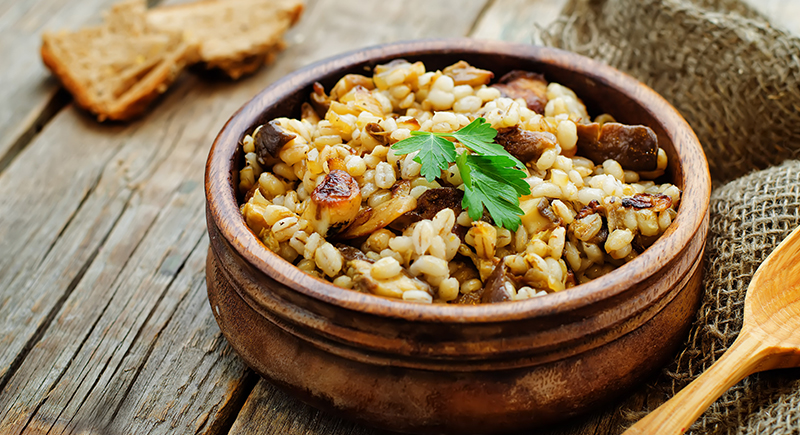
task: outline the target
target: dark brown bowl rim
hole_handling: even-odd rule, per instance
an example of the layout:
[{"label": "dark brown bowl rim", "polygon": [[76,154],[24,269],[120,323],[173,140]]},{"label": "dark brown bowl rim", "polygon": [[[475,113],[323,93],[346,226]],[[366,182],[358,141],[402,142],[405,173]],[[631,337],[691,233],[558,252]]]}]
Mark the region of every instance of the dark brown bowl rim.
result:
[{"label": "dark brown bowl rim", "polygon": [[[285,76],[260,92],[233,114],[215,139],[207,159],[205,184],[208,217],[228,244],[251,265],[278,282],[308,297],[343,308],[402,320],[444,323],[489,322],[508,321],[556,314],[581,308],[618,295],[636,283],[642,282],[679,256],[698,231],[708,210],[711,184],[706,159],[700,144],[691,128],[681,115],[661,96],[632,77],[604,64],[577,54],[558,49],[508,42],[456,38],[405,41],[359,49],[319,61]],[[410,303],[344,289],[293,268],[293,273],[287,275],[283,270],[289,263],[265,247],[246,225],[240,213],[232,183],[231,174],[236,148],[245,129],[254,125],[265,108],[285,98],[299,87],[304,87],[331,71],[347,66],[364,63],[376,58],[391,59],[415,54],[444,52],[479,53],[531,58],[541,62],[575,66],[578,71],[595,81],[627,95],[649,113],[658,113],[673,144],[683,169],[691,159],[702,162],[698,171],[682,171],[683,193],[680,209],[692,211],[678,214],[669,229],[649,248],[634,260],[599,278],[568,290],[522,301],[466,306]],[[223,216],[239,216],[233,222]]]}]

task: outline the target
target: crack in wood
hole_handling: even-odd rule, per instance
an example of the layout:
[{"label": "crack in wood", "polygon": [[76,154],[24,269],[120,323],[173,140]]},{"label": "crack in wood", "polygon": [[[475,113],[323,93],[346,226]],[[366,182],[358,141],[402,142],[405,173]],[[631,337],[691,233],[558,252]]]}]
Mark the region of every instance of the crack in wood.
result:
[{"label": "crack in wood", "polygon": [[[41,340],[44,334],[74,290],[78,285],[104,245],[106,241],[121,218],[124,214],[129,204],[130,197],[119,213],[115,218],[113,223],[104,235],[101,241],[82,265],[78,272],[42,321],[35,332],[9,366],[8,370],[3,375],[0,379],[0,393],[3,391],[10,380],[22,364],[32,348]],[[79,209],[77,208],[70,220],[70,222]],[[84,337],[84,342],[88,337],[90,333]],[[85,201],[87,194],[81,202]],[[93,190],[97,183],[90,189]],[[69,227],[66,224],[64,228]]]},{"label": "crack in wood", "polygon": [[[45,251],[35,269],[38,270],[47,259],[50,254],[57,243],[62,237],[78,214],[81,209],[94,192],[102,178],[102,172],[98,172],[98,174],[86,191],[76,207],[59,231],[58,235],[50,243]],[[101,244],[97,246],[102,246],[102,242]],[[0,391],[2,391],[1,386]]]},{"label": "crack in wood", "polygon": [[[204,232],[181,263],[173,275],[168,285],[167,285],[145,320],[137,331],[136,335],[121,359],[119,364],[112,375],[114,377],[137,342],[141,335],[143,329],[147,325],[163,299],[172,288],[173,284],[198,246],[202,245],[203,238],[208,237]],[[135,383],[145,366],[146,365],[142,364],[135,368],[135,372],[122,396],[119,400],[106,424],[103,426],[104,430],[109,430],[112,423],[125,403],[128,396]],[[153,339],[144,355],[143,361],[148,361],[158,341]],[[190,292],[186,292],[171,311],[169,317],[170,319],[190,294]],[[154,335],[157,337],[168,327],[169,322],[165,322]],[[90,396],[87,394],[84,400]],[[158,271],[162,270],[159,266]]]},{"label": "crack in wood", "polygon": [[63,88],[58,88],[45,106],[35,119],[32,124],[23,131],[14,141],[4,154],[0,155],[0,175],[11,164],[55,116],[61,110],[69,104],[72,100],[71,95]]},{"label": "crack in wood", "polygon": [[19,434],[23,434],[33,420],[34,417],[39,410],[44,404],[47,400],[47,396],[46,398],[40,402],[29,416],[26,422],[23,426],[19,433]]},{"label": "crack in wood", "polygon": [[[212,426],[207,433],[211,435],[228,435],[233,425],[244,408],[244,404],[255,388],[260,378],[256,373],[248,369],[245,378],[241,383],[239,388],[235,389],[231,394],[233,398],[228,408],[227,415],[225,411],[226,405],[219,412],[224,416],[218,420],[216,427]],[[199,428],[194,434],[200,434]]]},{"label": "crack in wood", "polygon": [[[30,124],[22,130],[4,150],[0,154],[0,175],[14,162],[55,116],[73,102],[72,96],[48,71],[48,75],[40,86],[44,86],[47,82],[55,83],[55,88],[49,91],[50,97],[43,96],[47,101],[38,114],[30,113],[25,120],[33,118]],[[162,3],[175,3],[174,1],[164,0],[147,0],[148,7],[154,7]],[[30,78],[38,75],[35,71],[30,71]],[[50,9],[50,13],[58,13],[58,10]],[[53,84],[46,84],[48,88]],[[99,15],[99,10],[94,14]],[[35,33],[41,33],[41,29]],[[93,115],[84,114],[88,117]]]}]

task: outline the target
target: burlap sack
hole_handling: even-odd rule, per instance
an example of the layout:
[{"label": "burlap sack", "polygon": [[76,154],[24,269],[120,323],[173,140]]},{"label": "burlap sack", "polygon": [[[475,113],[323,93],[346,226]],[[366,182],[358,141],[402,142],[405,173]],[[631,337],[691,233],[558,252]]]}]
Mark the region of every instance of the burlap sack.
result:
[{"label": "burlap sack", "polygon": [[[771,26],[764,18],[737,0],[571,0],[560,19],[542,36],[546,43],[602,60],[642,80],[671,101],[691,124],[704,146],[716,187],[712,194],[710,230],[706,253],[705,290],[704,299],[683,351],[652,384],[650,397],[656,396],[655,405],[671,396],[710,366],[731,345],[741,328],[744,293],[755,270],[772,249],[800,223],[800,160],[787,160],[797,155],[800,143],[800,40]],[[693,434],[800,434],[800,370],[785,370],[753,375],[726,393],[690,428]],[[630,421],[643,416],[641,412],[626,411]],[[746,175],[754,169],[770,168]]]},{"label": "burlap sack", "polygon": [[[565,14],[543,37],[546,43],[604,61],[642,80],[670,101],[691,124],[706,150],[713,180],[728,181],[755,169],[765,168],[797,155],[800,141],[800,40],[772,27],[766,20],[737,0],[664,0],[572,0],[565,9]],[[719,7],[710,10],[703,5]]]}]

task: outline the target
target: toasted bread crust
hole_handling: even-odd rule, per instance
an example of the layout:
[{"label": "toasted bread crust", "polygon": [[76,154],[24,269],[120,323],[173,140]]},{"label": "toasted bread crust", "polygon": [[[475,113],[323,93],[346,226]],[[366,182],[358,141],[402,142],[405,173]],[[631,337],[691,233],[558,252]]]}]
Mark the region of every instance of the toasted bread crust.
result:
[{"label": "toasted bread crust", "polygon": [[[102,26],[82,29],[72,33],[43,34],[40,53],[44,64],[73,96],[77,105],[96,115],[98,120],[128,120],[141,115],[158,96],[165,92],[187,65],[200,62],[207,68],[219,69],[234,79],[255,71],[262,65],[273,61],[276,55],[284,46],[281,35],[298,20],[304,8],[300,0],[204,0],[194,3],[157,8],[147,12],[144,0],[126,0],[112,8]],[[192,23],[212,21],[211,32],[193,40],[190,36]],[[259,8],[262,18],[269,10],[269,20],[262,25],[248,16],[252,8]],[[250,28],[234,35],[232,44],[230,28],[247,28],[248,26],[234,26],[238,19],[248,23]],[[226,20],[220,10],[235,11],[234,18]],[[209,41],[210,48],[204,46],[204,41]]]},{"label": "toasted bread crust", "polygon": [[187,54],[191,51],[189,46],[185,43],[166,58],[141,81],[134,86],[131,91],[125,94],[124,98],[109,107],[107,118],[113,120],[126,120],[139,116],[147,109],[151,102],[167,91],[168,87],[172,84],[186,65]]},{"label": "toasted bread crust", "polygon": [[96,115],[98,121],[113,120],[122,121],[132,119],[144,113],[152,101],[166,91],[186,65],[186,61],[191,50],[189,45],[184,43],[175,49],[169,56],[162,60],[140,81],[118,99],[106,102],[99,99],[74,76],[73,72],[56,53],[53,46],[53,35],[44,34],[41,50],[42,59],[45,64],[73,96],[76,103],[84,109]]},{"label": "toasted bread crust", "polygon": [[74,32],[45,33],[42,38],[41,55],[44,63],[74,97],[76,104],[96,115],[99,120],[127,120],[144,112],[150,103],[166,90],[184,67],[194,48],[184,41],[180,33],[149,28],[146,22],[146,0],[126,0],[113,6],[104,16],[104,22],[100,25],[81,29]]},{"label": "toasted bread crust", "polygon": [[40,53],[44,64],[70,93],[73,97],[75,102],[81,107],[97,115],[99,120],[102,120],[100,113],[104,111],[97,101],[89,95],[88,89],[81,85],[72,74],[68,66],[64,64],[58,56],[54,53],[53,42],[54,35],[45,33],[43,36],[43,43],[40,50]]},{"label": "toasted bread crust", "polygon": [[165,30],[182,31],[185,35],[191,35],[198,30],[192,28],[195,20],[211,17],[216,21],[227,14],[218,13],[227,9],[235,9],[242,12],[240,19],[252,8],[273,8],[273,21],[265,24],[271,26],[263,33],[256,35],[252,34],[244,35],[246,41],[239,40],[240,44],[229,44],[220,51],[219,46],[238,34],[231,31],[231,25],[222,18],[216,23],[207,27],[220,30],[215,34],[206,34],[201,38],[196,38],[199,56],[198,62],[208,69],[218,69],[234,79],[254,72],[263,65],[274,61],[275,55],[285,47],[282,37],[285,32],[298,21],[304,9],[302,0],[201,0],[196,2],[156,7],[148,11],[148,22],[151,26]]}]

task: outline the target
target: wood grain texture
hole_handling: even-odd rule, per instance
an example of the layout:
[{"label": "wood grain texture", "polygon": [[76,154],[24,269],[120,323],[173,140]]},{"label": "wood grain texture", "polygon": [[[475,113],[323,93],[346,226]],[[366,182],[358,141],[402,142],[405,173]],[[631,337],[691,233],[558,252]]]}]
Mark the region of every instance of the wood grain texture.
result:
[{"label": "wood grain texture", "polygon": [[[1,427],[9,434],[30,422],[33,427],[60,422],[66,413],[68,421],[95,388],[103,385],[101,378],[115,376],[121,360],[136,349],[131,347],[145,339],[146,347],[158,332],[159,309],[173,310],[168,306],[177,303],[168,290],[181,265],[203,237],[202,198],[198,195],[201,182],[196,172],[202,169],[204,141],[182,127],[170,128],[168,123],[159,128],[154,124],[138,130],[140,142],[124,135],[117,136],[124,145],[107,168],[112,174],[102,177],[94,190],[82,203],[78,213],[103,216],[102,210],[94,208],[101,193],[125,198],[125,206],[116,214],[108,214],[111,230],[73,291],[62,295],[67,298],[62,306],[54,305],[48,310],[59,309],[52,323],[10,379],[0,396],[0,406],[3,410]],[[35,283],[25,291],[29,296],[39,294],[49,303],[61,288],[40,287]],[[69,272],[69,266],[58,257],[53,259],[51,271]],[[30,148],[31,153],[39,148],[37,140]],[[56,130],[60,125],[57,120],[50,127]],[[64,234],[71,234],[71,228],[67,228]]]},{"label": "wood grain texture", "polygon": [[58,93],[59,85],[42,63],[39,53],[42,31],[74,30],[83,25],[100,22],[101,12],[118,0],[34,0],[30,1],[4,1],[0,6],[0,58],[14,60],[4,62],[4,67],[0,71],[0,102],[0,156],[0,172],[6,167],[38,132],[70,99],[65,92]]},{"label": "wood grain texture", "polygon": [[[205,299],[204,283],[186,287],[181,281],[197,275],[203,266],[189,267],[192,257],[205,258],[202,204],[202,169],[209,144],[224,120],[265,84],[304,64],[341,51],[401,37],[443,36],[468,29],[483,2],[473,2],[460,9],[469,16],[463,19],[450,18],[451,29],[433,25],[450,16],[455,2],[436,8],[382,8],[382,2],[331,2],[312,4],[299,29],[289,36],[291,56],[284,56],[271,68],[238,83],[216,83],[186,76],[144,120],[128,125],[99,125],[70,106],[60,112],[0,176],[0,205],[2,218],[0,251],[16,254],[0,256],[0,336],[5,350],[0,356],[0,426],[2,433],[39,432],[72,433],[93,427],[108,427],[138,433],[215,432],[224,427],[226,415],[237,410],[240,396],[249,392],[247,375],[239,360],[218,343],[213,319],[200,301]],[[177,357],[188,348],[180,337],[195,337],[207,352],[193,361]],[[338,34],[322,24],[333,18],[340,24]],[[33,181],[47,173],[47,185]],[[179,305],[191,310],[179,316]],[[382,20],[364,20],[373,14]]]},{"label": "wood grain texture", "polygon": [[368,427],[342,419],[326,412],[321,411],[307,405],[292,397],[268,382],[261,380],[248,398],[246,404],[238,416],[229,433],[231,435],[388,435],[388,432]]}]

